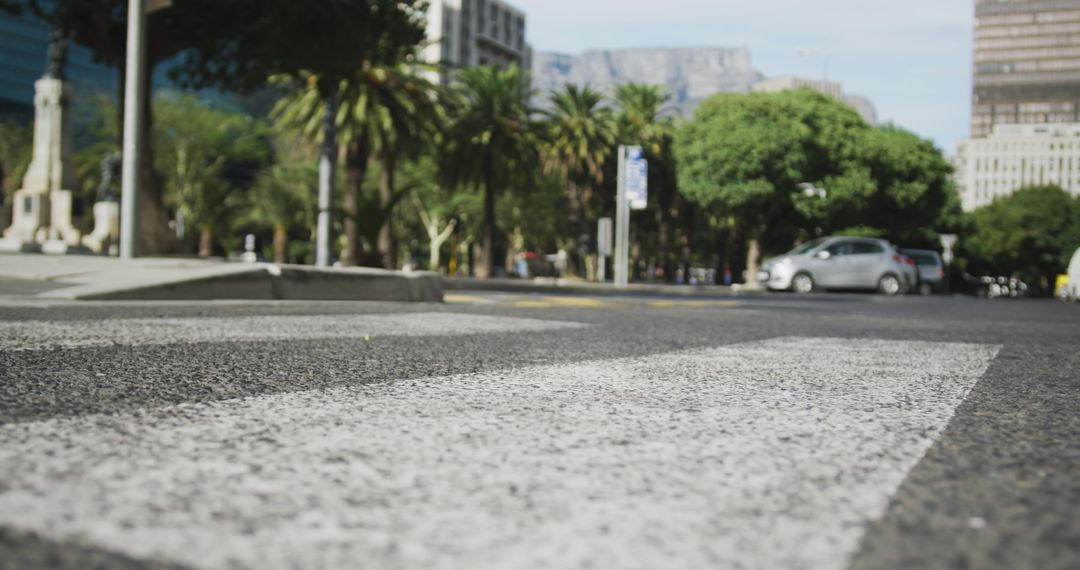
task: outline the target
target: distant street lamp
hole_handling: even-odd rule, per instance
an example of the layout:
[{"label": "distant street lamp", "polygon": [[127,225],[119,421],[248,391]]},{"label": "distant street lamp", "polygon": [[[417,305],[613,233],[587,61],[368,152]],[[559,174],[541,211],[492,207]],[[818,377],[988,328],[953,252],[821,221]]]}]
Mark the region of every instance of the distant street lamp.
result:
[{"label": "distant street lamp", "polygon": [[957,234],[940,234],[939,238],[943,249],[942,258],[945,265],[945,291],[950,292],[951,285],[950,281],[951,273],[951,267],[954,257],[953,249],[958,240]]},{"label": "distant street lamp", "polygon": [[[823,188],[818,187],[811,183],[805,182],[798,184],[798,186],[806,197],[811,199],[815,198],[824,199],[827,197],[827,191]],[[815,227],[815,235],[820,236],[821,232],[821,228],[816,226]]]},{"label": "distant street lamp", "polygon": [[817,187],[810,183],[805,182],[798,184],[798,187],[803,190],[804,195],[809,198],[817,197],[823,199],[827,197],[827,191],[823,188]]}]

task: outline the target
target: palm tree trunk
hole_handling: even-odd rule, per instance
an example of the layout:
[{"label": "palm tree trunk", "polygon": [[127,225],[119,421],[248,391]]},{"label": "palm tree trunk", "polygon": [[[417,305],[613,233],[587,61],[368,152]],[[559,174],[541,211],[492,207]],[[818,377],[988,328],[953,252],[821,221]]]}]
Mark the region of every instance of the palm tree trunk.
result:
[{"label": "palm tree trunk", "polygon": [[212,228],[208,226],[203,226],[200,231],[199,244],[199,257],[206,258],[213,256],[213,247],[214,243],[213,236],[213,232]]},{"label": "palm tree trunk", "polygon": [[670,240],[670,225],[669,216],[661,204],[657,209],[656,217],[658,225],[658,248],[659,267],[663,269],[665,281],[670,279],[669,264]]},{"label": "palm tree trunk", "polygon": [[496,183],[488,160],[485,177],[484,192],[484,213],[483,234],[481,239],[479,259],[476,260],[475,275],[480,278],[491,278],[494,274],[494,253],[493,249],[495,238],[495,199],[494,195]]},{"label": "palm tree trunk", "polygon": [[[143,148],[138,197],[138,243],[136,249],[140,254],[165,253],[175,252],[177,246],[175,234],[169,226],[169,214],[161,195],[161,178],[154,167],[153,140],[152,130],[153,124],[151,87],[152,79],[152,67],[144,74],[145,90],[146,95],[141,112],[143,116],[142,127]],[[123,133],[122,124],[119,132]]]},{"label": "palm tree trunk", "polygon": [[380,178],[379,194],[382,217],[382,223],[378,237],[378,248],[382,258],[382,266],[388,269],[395,269],[397,261],[397,246],[392,225],[392,204],[394,193],[394,172],[396,165],[396,157],[392,149],[383,153],[383,166]]},{"label": "palm tree trunk", "polygon": [[569,259],[566,268],[566,276],[579,276],[578,238],[581,234],[582,206],[580,189],[576,183],[568,180],[567,185],[567,234],[566,246]]},{"label": "palm tree trunk", "polygon": [[369,151],[367,141],[361,138],[348,145],[345,156],[345,185],[343,198],[345,245],[341,257],[342,266],[354,266],[359,264],[360,256],[359,203],[359,196],[367,168]]},{"label": "palm tree trunk", "polygon": [[764,224],[751,228],[753,229],[749,232],[748,239],[746,269],[747,273],[746,284],[753,286],[758,286],[757,273],[760,267],[761,249],[761,241],[766,231],[766,226]]},{"label": "palm tree trunk", "polygon": [[682,220],[680,240],[681,252],[681,258],[680,262],[684,271],[684,275],[689,271],[691,260],[694,226],[696,215],[696,207],[692,202],[684,201],[680,213]]},{"label": "palm tree trunk", "polygon": [[273,241],[273,254],[275,263],[287,263],[288,234],[286,226],[278,224],[274,226]]}]

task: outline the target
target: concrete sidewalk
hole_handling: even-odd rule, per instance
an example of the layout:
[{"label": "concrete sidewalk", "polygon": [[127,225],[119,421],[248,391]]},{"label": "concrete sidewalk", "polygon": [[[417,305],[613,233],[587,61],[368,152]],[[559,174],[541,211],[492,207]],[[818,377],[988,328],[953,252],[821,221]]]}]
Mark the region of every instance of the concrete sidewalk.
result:
[{"label": "concrete sidewalk", "polygon": [[232,263],[182,258],[142,258],[126,260],[103,256],[16,254],[0,256],[0,293],[30,296],[40,299],[92,300],[207,300],[211,299],[296,300],[360,300],[418,302],[441,302],[443,294],[442,278],[437,274],[428,272],[401,272],[370,268],[319,268],[308,266],[261,263]]}]

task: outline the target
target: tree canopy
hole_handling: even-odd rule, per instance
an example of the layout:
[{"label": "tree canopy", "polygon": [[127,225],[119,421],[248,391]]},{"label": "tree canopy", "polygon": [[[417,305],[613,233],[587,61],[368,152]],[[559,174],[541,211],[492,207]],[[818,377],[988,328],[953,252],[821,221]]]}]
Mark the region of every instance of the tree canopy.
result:
[{"label": "tree canopy", "polygon": [[1073,197],[1057,186],[1032,186],[1021,189],[1010,195],[997,198],[990,204],[974,211],[972,215],[974,230],[962,247],[976,259],[971,270],[1002,275],[1015,275],[1034,285],[1045,279],[1044,287],[1052,288],[1056,274],[1063,272],[1076,248],[1080,246],[1080,198]]},{"label": "tree canopy", "polygon": [[449,105],[452,118],[442,160],[442,170],[451,186],[474,185],[482,188],[484,193],[484,221],[480,252],[480,275],[489,276],[493,271],[496,227],[495,196],[516,183],[527,183],[538,157],[530,100],[532,93],[522,73],[515,66],[502,71],[491,66],[461,69],[453,86]]},{"label": "tree canopy", "polygon": [[698,107],[692,120],[685,123],[678,133],[675,144],[680,190],[689,198],[709,208],[731,212],[748,231],[748,270],[753,281],[762,241],[770,227],[783,220],[792,218],[800,184],[821,185],[825,180],[848,176],[854,165],[858,142],[869,128],[851,107],[810,90],[794,90],[777,93],[725,94],[710,97]]}]

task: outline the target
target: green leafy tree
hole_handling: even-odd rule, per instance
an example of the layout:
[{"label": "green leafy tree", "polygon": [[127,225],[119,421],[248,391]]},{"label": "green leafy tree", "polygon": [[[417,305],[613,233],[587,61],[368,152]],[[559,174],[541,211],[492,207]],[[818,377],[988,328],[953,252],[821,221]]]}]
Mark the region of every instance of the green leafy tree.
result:
[{"label": "green leafy tree", "polygon": [[[265,86],[267,77],[280,74],[300,79],[303,74],[310,74],[328,105],[335,109],[338,84],[356,70],[358,61],[397,62],[424,39],[423,0],[313,0],[305,2],[290,0],[183,0],[150,14],[147,23],[147,94],[157,65],[169,60],[173,77],[186,86],[196,88],[214,87],[245,92]],[[68,38],[91,49],[96,59],[121,68],[119,92],[123,101],[123,68],[126,56],[127,0],[5,0],[5,9],[33,13],[64,32]],[[168,218],[152,166],[153,147],[147,147],[140,188],[140,238],[144,251],[161,251],[169,249]],[[326,121],[322,158],[331,167],[338,152],[333,121]],[[149,101],[143,110],[145,139],[151,141],[151,112]],[[322,184],[332,185],[332,176],[323,176]]]},{"label": "green leafy tree", "polygon": [[537,160],[535,129],[531,121],[532,110],[528,104],[532,94],[522,73],[515,66],[502,70],[492,67],[475,67],[460,70],[452,87],[454,100],[451,121],[442,158],[442,169],[450,186],[475,185],[483,189],[483,223],[475,272],[480,277],[490,277],[494,271],[494,249],[496,241],[496,195],[516,184],[525,185],[530,181],[532,168]]},{"label": "green leafy tree", "polygon": [[289,260],[289,233],[292,228],[299,226],[313,231],[316,223],[317,195],[315,168],[310,164],[282,162],[263,170],[259,175],[248,197],[249,203],[247,215],[241,221],[271,227],[273,234],[272,240],[273,262],[286,264]]},{"label": "green leafy tree", "polygon": [[429,153],[421,158],[402,167],[399,173],[399,177],[404,186],[414,189],[408,194],[409,216],[403,227],[419,226],[418,237],[427,241],[428,247],[428,269],[432,271],[440,270],[442,249],[448,243],[455,232],[460,231],[459,225],[460,217],[476,200],[464,192],[449,193],[441,182],[442,177],[438,171],[439,163],[433,154]]},{"label": "green leafy tree", "polygon": [[974,259],[969,265],[972,269],[1003,275],[1015,275],[1032,284],[1038,284],[1044,293],[1052,292],[1056,276],[1066,268],[1071,256],[1080,243],[1080,200],[1056,186],[1030,186],[996,199],[990,204],[974,211],[972,215],[974,233],[967,238],[964,248]]},{"label": "green leafy tree", "polygon": [[828,200],[802,196],[796,196],[796,207],[809,218],[816,219],[834,233],[879,237],[910,246],[935,247],[938,241],[936,230],[940,230],[946,208],[957,205],[956,192],[950,180],[951,166],[933,143],[899,127],[885,126],[863,131],[850,168],[838,175],[826,178],[823,182],[828,192]]},{"label": "green leafy tree", "polygon": [[[32,131],[30,125],[11,122],[0,122],[0,208],[10,203],[13,193],[18,190],[31,159],[32,151]],[[5,219],[0,225],[9,221]]]},{"label": "green leafy tree", "polygon": [[[197,45],[214,48],[194,51],[185,58],[177,75],[195,86],[217,86],[243,90],[261,86],[267,77],[281,75],[313,88],[322,103],[320,157],[320,196],[332,196],[338,151],[337,117],[343,91],[348,92],[349,79],[355,76],[359,64],[394,65],[413,52],[424,37],[423,11],[427,4],[419,0],[323,0],[316,5],[289,1],[238,0],[222,3],[231,11],[226,22],[246,22],[238,31],[216,30],[211,26],[196,33]],[[293,40],[305,37],[319,37],[318,42],[297,42]],[[330,203],[322,215],[330,216]],[[355,252],[355,239],[349,251]]]},{"label": "green leafy tree", "polygon": [[159,97],[156,136],[158,167],[164,175],[167,195],[182,221],[200,228],[198,254],[204,257],[212,255],[215,232],[227,227],[230,218],[245,202],[239,194],[238,181],[225,175],[226,166],[253,166],[266,160],[269,154],[266,126],[245,115],[213,109],[205,106],[192,96],[179,95]]},{"label": "green leafy tree", "polygon": [[587,206],[599,192],[605,178],[605,165],[616,143],[616,124],[612,109],[603,106],[605,99],[601,93],[587,86],[582,87],[567,83],[562,89],[551,93],[551,109],[545,112],[546,120],[544,127],[543,158],[546,171],[561,173],[566,182],[568,235],[565,243],[572,260],[568,267],[570,274],[576,273],[582,260],[578,251],[579,240],[589,234],[586,216]]},{"label": "green leafy tree", "polygon": [[698,107],[693,119],[685,124],[677,135],[675,148],[681,192],[707,208],[732,213],[743,228],[747,241],[747,262],[748,282],[755,283],[764,241],[770,229],[783,222],[790,222],[795,215],[793,200],[801,183],[817,184],[843,176],[854,164],[859,135],[868,128],[852,108],[808,89],[778,93],[722,94],[709,98]]}]

